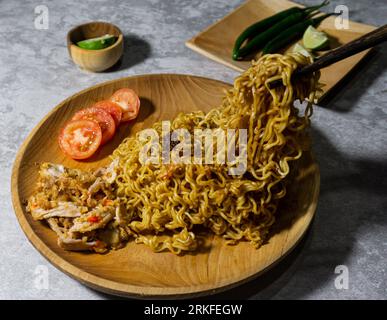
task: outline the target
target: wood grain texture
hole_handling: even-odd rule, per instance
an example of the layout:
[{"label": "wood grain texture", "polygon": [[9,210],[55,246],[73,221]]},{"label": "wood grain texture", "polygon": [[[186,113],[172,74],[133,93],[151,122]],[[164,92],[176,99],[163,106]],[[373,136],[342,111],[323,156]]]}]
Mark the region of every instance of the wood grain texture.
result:
[{"label": "wood grain texture", "polygon": [[[111,67],[118,62],[123,53],[123,35],[120,29],[116,26],[110,23],[97,21],[95,22],[91,22],[77,26],[69,31],[67,37],[67,45],[70,56],[76,65],[89,71],[96,72],[103,71]],[[76,45],[77,42],[82,40],[100,37],[107,34],[114,35],[118,38],[114,44],[106,48],[98,50],[89,50],[81,48]]]},{"label": "wood grain texture", "polygon": [[[302,7],[301,5],[287,0],[249,0],[220,20],[186,42],[186,46],[203,55],[238,71],[244,71],[251,65],[250,61],[235,61],[231,58],[233,46],[236,39],[243,30],[252,24],[258,21],[268,17],[280,11],[296,6]],[[336,47],[349,42],[369,32],[373,31],[376,27],[351,21],[349,23],[349,29],[335,29],[335,17],[329,17],[320,24],[318,29],[325,32],[330,36],[332,47]],[[326,85],[323,88],[323,94],[320,99],[345,77],[365,56],[371,50],[366,50],[328,67],[321,70],[320,82]],[[290,48],[284,48],[284,52],[292,49]]]},{"label": "wood grain texture", "polygon": [[[163,75],[136,76],[107,82],[83,91],[67,99],[52,110],[36,127],[21,146],[15,161],[12,174],[12,195],[14,208],[21,227],[35,248],[54,265],[72,277],[91,287],[108,293],[132,297],[149,297],[178,298],[198,296],[217,292],[235,286],[261,274],[285,256],[299,241],[307,229],[314,215],[318,199],[320,179],[318,166],[309,152],[299,161],[299,167],[289,187],[288,194],[279,208],[278,217],[267,243],[257,250],[248,243],[244,242],[234,246],[227,246],[221,238],[210,235],[205,239],[205,245],[197,252],[180,256],[176,256],[168,252],[154,254],[148,247],[130,241],[125,248],[102,255],[93,253],[67,252],[58,247],[56,235],[45,224],[33,220],[29,214],[25,212],[23,201],[33,193],[38,173],[37,163],[45,161],[64,164],[69,167],[85,169],[95,168],[105,164],[109,161],[107,157],[116,148],[123,138],[151,125],[156,121],[170,119],[180,112],[187,112],[200,109],[206,111],[219,105],[223,94],[223,89],[230,88],[229,84],[205,78],[186,75]],[[56,140],[60,129],[76,111],[97,101],[108,98],[113,92],[122,87],[130,87],[140,94],[141,108],[139,116],[135,123],[120,126],[113,140],[101,148],[95,156],[87,161],[77,161],[67,158],[61,153]]]}]

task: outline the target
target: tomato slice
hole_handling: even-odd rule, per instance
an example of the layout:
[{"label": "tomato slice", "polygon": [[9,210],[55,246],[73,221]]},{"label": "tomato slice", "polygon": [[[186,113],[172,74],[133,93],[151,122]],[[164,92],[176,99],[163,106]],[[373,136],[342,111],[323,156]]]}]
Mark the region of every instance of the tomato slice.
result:
[{"label": "tomato slice", "polygon": [[139,112],[140,106],[140,100],[138,96],[132,89],[127,88],[123,88],[116,91],[110,98],[111,101],[117,104],[121,107],[123,113],[121,121],[123,122],[131,120],[136,118]]},{"label": "tomato slice", "polygon": [[100,125],[102,133],[102,137],[101,146],[112,138],[114,134],[116,129],[114,120],[112,116],[106,111],[100,108],[91,107],[81,110],[74,114],[72,120],[77,120],[86,119],[96,121]]},{"label": "tomato slice", "polygon": [[88,158],[95,153],[101,143],[102,137],[102,131],[100,127],[97,122],[90,120],[74,120],[67,123],[63,129],[62,129],[58,139],[61,150],[67,155],[74,159],[84,159]]},{"label": "tomato slice", "polygon": [[108,100],[102,100],[104,101],[100,101],[94,104],[93,107],[98,108],[104,109],[106,111],[113,117],[116,127],[118,126],[121,121],[122,115],[122,110],[120,107],[120,106],[113,102]]}]

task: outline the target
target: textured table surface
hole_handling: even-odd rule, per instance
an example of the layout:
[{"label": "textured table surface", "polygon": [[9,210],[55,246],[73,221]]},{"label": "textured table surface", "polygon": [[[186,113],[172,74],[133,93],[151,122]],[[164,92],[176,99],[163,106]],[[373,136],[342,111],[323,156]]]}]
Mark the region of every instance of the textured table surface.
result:
[{"label": "textured table surface", "polygon": [[[12,166],[17,150],[26,136],[45,114],[66,97],[99,82],[131,75],[149,73],[182,73],[200,75],[231,82],[238,73],[191,51],[184,46],[185,41],[238,6],[240,0],[117,1],[20,1],[2,0],[0,4],[0,30],[2,41],[0,45],[0,201],[1,214],[0,231],[0,299],[105,299],[110,297],[85,287],[51,266],[29,243],[18,224],[12,208],[10,192],[10,179]],[[358,71],[325,106],[316,108],[313,118],[314,149],[321,168],[321,193],[316,219],[306,238],[292,254],[270,272],[254,281],[217,296],[223,298],[282,299],[387,299],[387,293],[387,101],[387,46],[384,45],[367,60]],[[106,20],[119,25],[126,36],[126,53],[122,64],[112,72],[95,74],[82,71],[75,67],[69,59],[65,43],[66,32],[73,26],[91,20]],[[338,3],[349,5],[350,19],[379,26],[383,24],[387,15],[386,2],[382,0],[331,1],[330,10]],[[36,29],[34,23],[36,6],[44,4],[49,8],[49,24],[47,30]],[[348,289],[335,286],[337,265],[348,271]],[[48,283],[41,283],[38,277],[47,271]]]}]

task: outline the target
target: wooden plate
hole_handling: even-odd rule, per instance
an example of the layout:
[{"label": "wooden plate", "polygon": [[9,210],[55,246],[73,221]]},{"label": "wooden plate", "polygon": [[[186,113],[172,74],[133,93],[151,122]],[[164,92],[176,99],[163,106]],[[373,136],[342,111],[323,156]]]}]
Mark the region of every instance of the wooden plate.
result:
[{"label": "wooden plate", "polygon": [[[249,0],[232,12],[185,43],[190,48],[209,58],[239,71],[245,71],[250,65],[250,61],[236,61],[232,60],[231,55],[235,40],[244,29],[256,22],[288,8],[302,5],[286,0]],[[333,47],[350,42],[356,38],[375,29],[375,27],[351,21],[349,21],[349,29],[335,29],[335,17],[329,17],[321,23],[318,29],[324,31],[330,36]],[[321,98],[348,74],[355,65],[361,61],[370,50],[367,50],[339,62],[331,66],[321,70],[321,76],[320,81],[325,84]]]},{"label": "wooden plate", "polygon": [[[36,127],[21,146],[15,161],[12,176],[12,194],[14,208],[21,227],[35,248],[54,265],[72,277],[91,287],[108,293],[133,297],[190,297],[213,293],[234,286],[260,274],[277,262],[295,246],[307,229],[315,213],[319,190],[319,170],[310,153],[306,154],[300,162],[300,169],[291,184],[288,195],[278,213],[278,220],[272,231],[272,235],[267,244],[256,250],[248,243],[242,243],[236,246],[226,246],[223,240],[217,237],[209,236],[206,242],[206,248],[195,253],[182,256],[176,256],[170,253],[154,253],[147,247],[130,242],[125,248],[102,255],[91,253],[67,252],[57,246],[55,234],[43,223],[34,221],[25,211],[23,201],[31,195],[35,187],[38,170],[36,162],[48,161],[75,168],[88,169],[97,167],[107,163],[109,154],[116,148],[123,138],[143,128],[150,127],[155,121],[171,119],[178,113],[201,109],[207,111],[220,104],[223,89],[228,88],[229,84],[205,78],[185,75],[163,75],[138,76],[111,81],[87,89],[67,99],[52,110]],[[88,162],[80,162],[66,158],[59,149],[57,141],[58,131],[76,110],[90,105],[99,100],[107,98],[116,90],[125,86],[133,88],[141,97],[141,110],[138,120],[132,125],[121,126],[114,140],[105,145],[97,155]]]}]

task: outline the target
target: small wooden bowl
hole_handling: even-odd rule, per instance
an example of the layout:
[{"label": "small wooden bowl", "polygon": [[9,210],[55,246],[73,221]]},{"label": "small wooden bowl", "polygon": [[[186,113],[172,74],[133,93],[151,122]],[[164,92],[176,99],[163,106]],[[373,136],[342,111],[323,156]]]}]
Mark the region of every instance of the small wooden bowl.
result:
[{"label": "small wooden bowl", "polygon": [[[84,69],[94,72],[99,72],[107,69],[113,66],[119,60],[123,53],[123,36],[121,30],[116,26],[110,23],[97,21],[95,22],[91,22],[77,26],[70,30],[67,35],[67,44],[69,53],[75,64]],[[111,34],[117,36],[118,38],[114,44],[106,48],[98,50],[89,50],[80,48],[75,44],[79,41],[102,36],[106,34]]]}]

